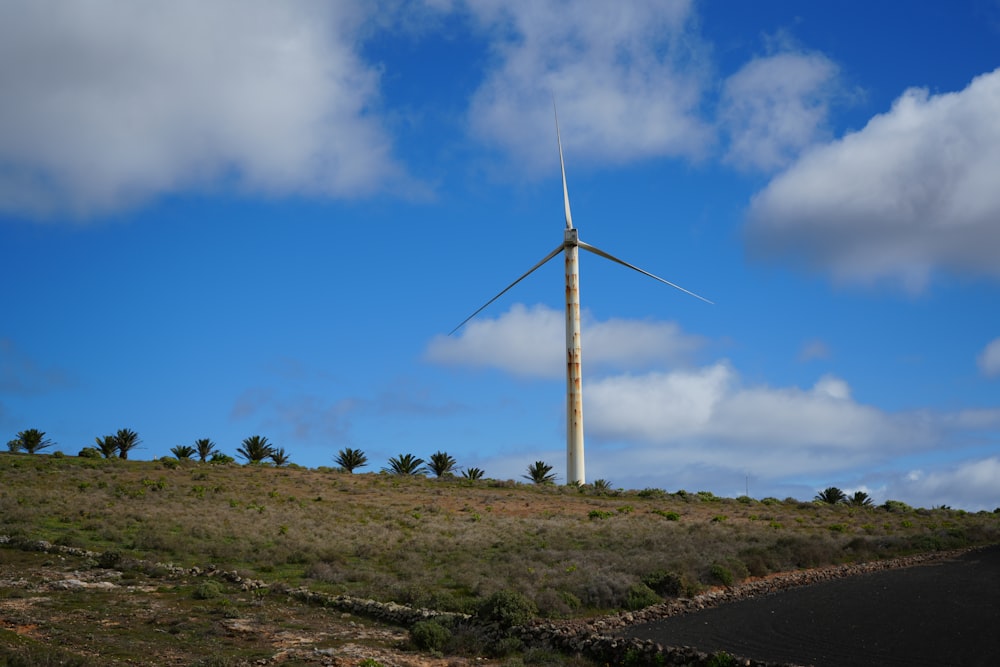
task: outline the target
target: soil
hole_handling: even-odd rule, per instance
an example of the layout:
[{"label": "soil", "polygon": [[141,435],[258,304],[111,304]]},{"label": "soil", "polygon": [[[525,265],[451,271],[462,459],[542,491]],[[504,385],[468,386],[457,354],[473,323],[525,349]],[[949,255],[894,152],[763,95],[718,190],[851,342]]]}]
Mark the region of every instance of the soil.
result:
[{"label": "soil", "polygon": [[88,566],[76,557],[0,548],[0,664],[6,664],[3,649],[45,664],[63,664],[63,660],[76,658],[76,664],[99,665],[317,665],[353,667],[371,659],[386,667],[464,667],[471,664],[492,665],[491,661],[436,657],[410,649],[407,630],[274,595],[260,595],[220,581],[217,588],[204,589],[205,578],[153,577]]}]

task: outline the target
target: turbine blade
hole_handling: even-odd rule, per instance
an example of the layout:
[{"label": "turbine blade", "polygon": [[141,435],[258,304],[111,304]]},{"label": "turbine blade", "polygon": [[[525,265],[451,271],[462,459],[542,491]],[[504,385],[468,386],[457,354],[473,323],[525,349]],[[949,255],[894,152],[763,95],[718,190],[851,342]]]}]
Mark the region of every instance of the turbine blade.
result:
[{"label": "turbine blade", "polygon": [[710,304],[715,305],[713,302],[699,295],[662,278],[635,266],[580,240],[578,243],[579,247],[583,249],[627,267],[692,296]]},{"label": "turbine blade", "polygon": [[560,245],[526,272],[518,278],[465,319],[448,334],[450,336],[503,295],[521,281],[564,250],[565,243]]},{"label": "turbine blade", "polygon": [[557,143],[558,145],[563,188],[564,194],[564,205],[566,228],[571,229],[573,228],[567,184],[561,142],[561,138],[559,130],[558,118],[554,95],[553,98],[553,105],[557,135]]}]

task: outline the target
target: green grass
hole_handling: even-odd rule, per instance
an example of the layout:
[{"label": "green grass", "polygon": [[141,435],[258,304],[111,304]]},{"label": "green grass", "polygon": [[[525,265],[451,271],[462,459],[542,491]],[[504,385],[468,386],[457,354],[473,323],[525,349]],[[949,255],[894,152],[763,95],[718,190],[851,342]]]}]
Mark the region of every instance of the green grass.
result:
[{"label": "green grass", "polygon": [[0,533],[21,540],[42,540],[101,552],[113,550],[124,558],[189,566],[239,570],[255,578],[323,591],[465,612],[496,591],[509,590],[526,596],[545,617],[583,616],[645,604],[649,595],[641,587],[649,573],[670,572],[686,582],[685,591],[732,581],[718,570],[721,563],[736,583],[744,576],[1000,541],[1000,515],[911,508],[900,502],[870,509],[776,500],[724,499],[707,492],[619,491],[607,496],[590,489],[492,480],[438,479],[289,468],[170,462],[104,460],[0,453]]}]

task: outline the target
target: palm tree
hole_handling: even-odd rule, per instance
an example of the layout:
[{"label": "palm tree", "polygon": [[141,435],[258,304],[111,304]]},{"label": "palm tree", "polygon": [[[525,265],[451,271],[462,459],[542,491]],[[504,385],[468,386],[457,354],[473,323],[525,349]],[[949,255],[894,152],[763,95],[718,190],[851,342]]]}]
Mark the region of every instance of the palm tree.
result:
[{"label": "palm tree", "polygon": [[609,493],[612,489],[612,485],[610,481],[603,479],[599,479],[594,481],[592,485],[594,492],[598,495],[603,495]]},{"label": "palm tree", "polygon": [[9,452],[15,454],[20,452],[22,448],[22,444],[20,439],[12,439],[7,442],[7,447]]},{"label": "palm tree", "polygon": [[817,494],[814,500],[833,505],[846,502],[846,496],[842,490],[836,487],[829,487]]},{"label": "palm tree", "polygon": [[405,475],[409,476],[414,475],[424,474],[426,470],[423,459],[418,458],[410,454],[402,454],[397,457],[390,457],[388,467],[382,469],[386,472],[397,475]]},{"label": "palm tree", "polygon": [[200,461],[203,462],[207,461],[215,451],[215,444],[209,438],[203,438],[195,441],[195,448]]},{"label": "palm tree", "polygon": [[105,435],[107,436],[94,438],[98,449],[105,458],[108,459],[115,457],[118,452],[118,444],[115,435]]},{"label": "palm tree", "polygon": [[465,479],[474,480],[482,479],[484,475],[484,471],[477,467],[471,467],[464,470],[462,474]]},{"label": "palm tree", "polygon": [[254,435],[243,440],[242,447],[237,449],[237,454],[246,459],[249,464],[258,464],[270,457],[273,452],[273,448],[268,442],[267,438],[258,435]]},{"label": "palm tree", "polygon": [[35,453],[49,447],[53,444],[51,440],[45,438],[45,433],[35,429],[29,429],[24,431],[19,432],[16,439],[20,444],[20,448],[30,454]]},{"label": "palm tree", "polygon": [[353,473],[354,469],[365,467],[368,463],[367,457],[362,450],[348,447],[339,451],[337,456],[334,460],[339,467],[349,473]]},{"label": "palm tree", "polygon": [[269,456],[275,466],[279,467],[289,463],[290,457],[286,453],[283,447],[277,449],[273,449]]},{"label": "palm tree", "polygon": [[856,491],[853,495],[846,498],[846,504],[857,507],[868,507],[873,505],[873,500],[866,492],[860,491]]},{"label": "palm tree", "polygon": [[137,447],[141,442],[136,432],[126,428],[118,430],[114,437],[117,445],[118,456],[122,459],[128,459],[128,452]]},{"label": "palm tree", "polygon": [[457,465],[455,458],[442,451],[438,451],[431,455],[428,468],[434,473],[437,478],[444,476],[452,476]]},{"label": "palm tree", "polygon": [[194,455],[196,451],[194,447],[187,445],[179,445],[174,447],[169,451],[178,459],[190,459]]},{"label": "palm tree", "polygon": [[528,467],[528,474],[522,477],[529,480],[535,484],[553,484],[556,478],[555,474],[551,472],[553,467],[542,461],[537,461]]}]

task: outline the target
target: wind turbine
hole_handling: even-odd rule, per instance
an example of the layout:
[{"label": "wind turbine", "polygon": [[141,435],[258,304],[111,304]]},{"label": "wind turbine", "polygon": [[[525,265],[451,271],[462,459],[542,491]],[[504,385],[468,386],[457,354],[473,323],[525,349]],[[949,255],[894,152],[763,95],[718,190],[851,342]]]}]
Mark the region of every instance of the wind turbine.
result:
[{"label": "wind turbine", "polygon": [[450,336],[529,275],[563,251],[565,257],[566,305],[567,395],[567,471],[566,476],[568,484],[585,484],[585,478],[581,351],[581,339],[578,252],[580,248],[629,268],[710,304],[714,303],[682,287],[624,261],[596,247],[579,240],[578,231],[573,225],[570,206],[557,112],[553,101],[564,199],[565,225],[563,242],[536,264],[464,320],[450,332]]}]

